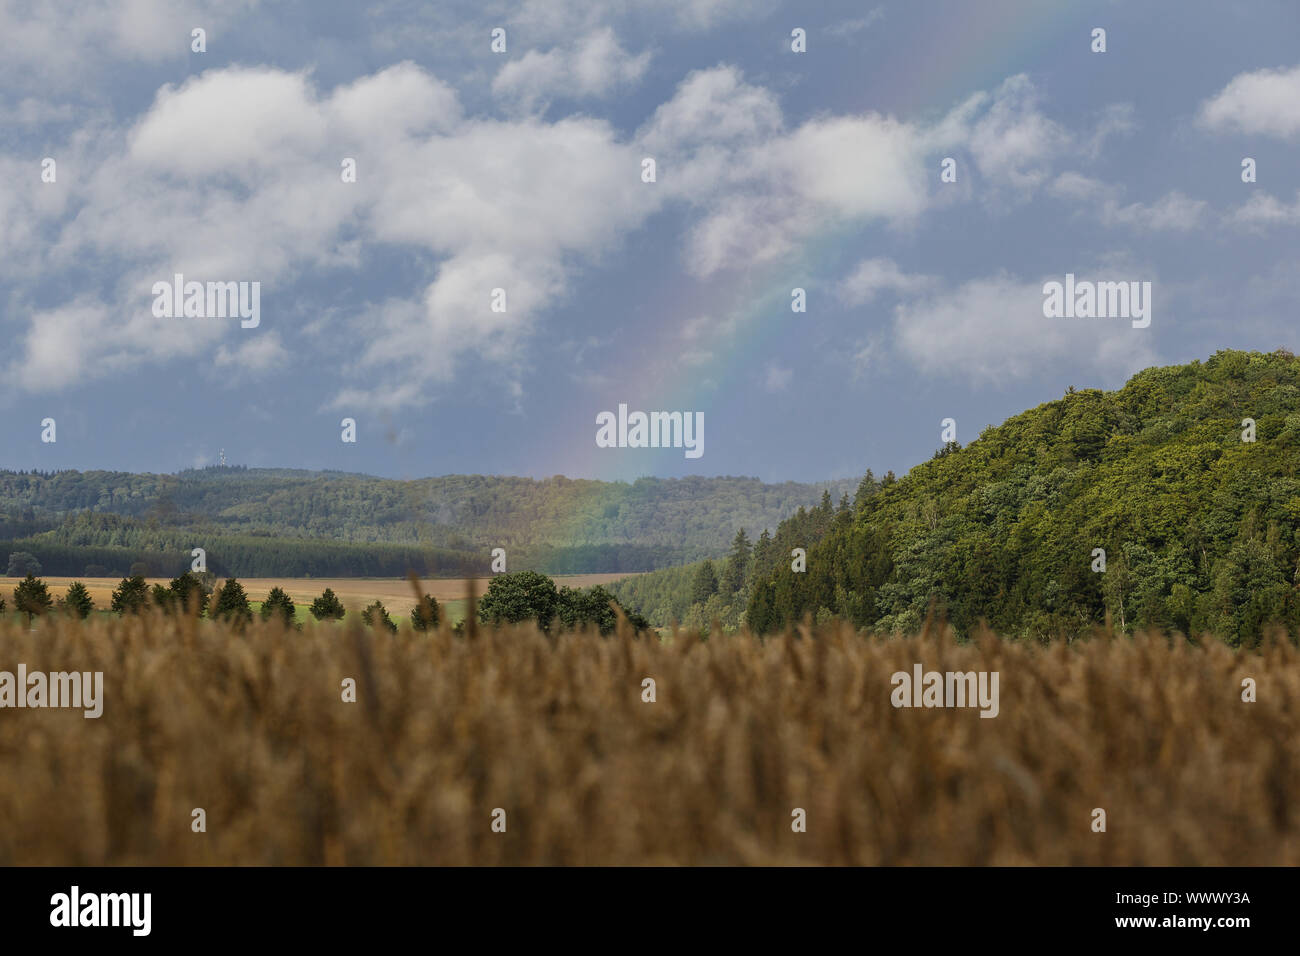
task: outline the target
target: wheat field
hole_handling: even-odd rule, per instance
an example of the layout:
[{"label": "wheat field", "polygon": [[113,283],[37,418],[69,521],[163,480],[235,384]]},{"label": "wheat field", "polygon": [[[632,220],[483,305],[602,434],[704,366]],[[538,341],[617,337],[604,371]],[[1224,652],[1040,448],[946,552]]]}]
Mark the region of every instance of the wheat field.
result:
[{"label": "wheat field", "polygon": [[[936,626],[913,638],[866,637],[835,623],[769,638],[678,633],[665,640],[630,633],[545,635],[531,627],[391,636],[340,625],[289,631],[258,622],[238,633],[223,624],[155,615],[76,622],[55,617],[0,625],[0,670],[102,670],[104,715],[92,720],[73,710],[0,708],[0,865],[745,864],[911,865],[916,864],[1300,864],[1300,652],[1283,637],[1250,652],[1157,637],[1103,637],[1046,647],[1001,641],[987,633],[962,646]],[[935,671],[998,671],[1001,702],[994,720],[969,709],[894,708],[890,675],[918,664]],[[1257,683],[1257,702],[1241,700],[1245,677]],[[1106,810],[1106,832],[1093,832],[1093,809]],[[206,832],[191,829],[195,807],[206,811]],[[356,681],[356,702],[343,701],[343,679]],[[791,827],[796,807],[806,814],[806,833]],[[643,701],[643,679],[655,680],[655,701]],[[504,810],[505,832],[492,829],[496,810]]]}]

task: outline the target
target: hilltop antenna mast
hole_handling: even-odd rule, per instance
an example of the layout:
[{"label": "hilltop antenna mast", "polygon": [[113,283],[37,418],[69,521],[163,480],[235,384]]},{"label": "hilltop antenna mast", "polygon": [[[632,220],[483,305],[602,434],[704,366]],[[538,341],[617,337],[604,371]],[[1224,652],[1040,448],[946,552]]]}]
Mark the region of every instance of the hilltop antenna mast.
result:
[{"label": "hilltop antenna mast", "polygon": [[219,457],[219,463],[222,468],[226,467],[226,460],[224,450],[224,448],[220,450]]}]

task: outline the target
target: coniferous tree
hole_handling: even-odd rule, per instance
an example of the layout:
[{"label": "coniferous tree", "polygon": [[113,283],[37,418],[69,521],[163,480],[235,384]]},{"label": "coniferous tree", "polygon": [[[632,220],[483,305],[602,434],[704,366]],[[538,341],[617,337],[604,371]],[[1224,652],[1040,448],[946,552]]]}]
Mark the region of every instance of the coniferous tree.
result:
[{"label": "coniferous tree", "polygon": [[174,599],[172,592],[165,586],[159,583],[155,583],[152,587],[151,592],[152,603],[161,610],[168,611],[172,610]]},{"label": "coniferous tree", "polygon": [[428,631],[437,627],[440,619],[440,609],[437,601],[432,595],[424,594],[420,603],[413,607],[411,613],[411,622],[414,629],[420,631]]},{"label": "coniferous tree", "polygon": [[170,581],[169,588],[172,599],[171,603],[172,609],[178,612],[202,616],[206,610],[212,591],[204,578],[193,572],[187,572]]},{"label": "coniferous tree", "polygon": [[362,620],[367,627],[383,626],[395,634],[397,628],[381,601],[377,600],[365,608],[362,613]]},{"label": "coniferous tree", "polygon": [[718,580],[712,561],[706,560],[700,566],[696,573],[692,583],[691,603],[705,603],[714,594],[718,592]]},{"label": "coniferous tree", "polygon": [[143,576],[137,575],[127,578],[123,578],[117,588],[113,591],[111,599],[111,609],[118,613],[137,613],[145,609],[149,602],[149,589]]},{"label": "coniferous tree", "polygon": [[284,590],[278,586],[272,588],[263,602],[260,611],[260,615],[263,620],[278,619],[287,626],[295,624],[296,609],[292,600]]},{"label": "coniferous tree", "polygon": [[53,606],[53,601],[44,582],[29,573],[13,590],[14,605],[16,611],[27,614],[29,626],[34,616],[46,614]]},{"label": "coniferous tree", "polygon": [[740,528],[733,540],[732,548],[720,582],[721,590],[725,595],[732,595],[742,589],[749,573],[751,558],[751,545],[744,528]]},{"label": "coniferous tree", "polygon": [[344,617],[345,608],[332,589],[327,587],[323,593],[315,599],[310,607],[310,612],[316,620],[338,620]]},{"label": "coniferous tree", "polygon": [[82,619],[87,618],[94,608],[94,602],[84,584],[79,581],[74,581],[69,586],[64,598],[58,602],[61,609]]},{"label": "coniferous tree", "polygon": [[227,620],[237,623],[243,623],[252,620],[252,610],[246,594],[242,586],[235,577],[229,577],[216,595],[215,605],[212,616],[216,619]]}]

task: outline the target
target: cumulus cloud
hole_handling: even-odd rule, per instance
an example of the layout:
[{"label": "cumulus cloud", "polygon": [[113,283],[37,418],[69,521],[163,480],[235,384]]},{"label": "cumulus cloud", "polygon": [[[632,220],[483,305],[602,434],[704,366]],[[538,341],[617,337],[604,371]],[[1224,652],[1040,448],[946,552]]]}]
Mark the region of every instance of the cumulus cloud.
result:
[{"label": "cumulus cloud", "polygon": [[1089,368],[1108,374],[1128,374],[1155,363],[1155,356],[1147,330],[1133,329],[1127,319],[1051,319],[1043,317],[1043,281],[1027,282],[1004,273],[969,280],[954,287],[898,304],[895,311],[894,332],[896,350],[924,373],[960,376],[975,384],[998,384],[1029,379],[1050,367]]},{"label": "cumulus cloud", "polygon": [[556,98],[605,98],[616,90],[633,85],[643,77],[651,59],[649,50],[633,56],[620,45],[612,29],[605,27],[588,34],[576,45],[567,49],[555,48],[543,53],[532,49],[519,59],[507,63],[493,80],[492,91],[530,109]]},{"label": "cumulus cloud", "polygon": [[1254,230],[1258,230],[1271,226],[1300,224],[1300,191],[1297,191],[1295,203],[1288,204],[1265,192],[1254,192],[1249,200],[1226,215],[1225,220],[1227,224]]},{"label": "cumulus cloud", "polygon": [[839,284],[839,293],[842,300],[851,305],[861,305],[872,301],[882,292],[893,292],[908,296],[924,290],[936,282],[935,277],[903,273],[894,260],[886,258],[874,258],[862,261],[852,273]]},{"label": "cumulus cloud", "polygon": [[[95,125],[76,131],[62,152],[79,173],[58,189],[0,196],[0,210],[17,220],[9,234],[53,236],[0,263],[0,275],[22,282],[94,261],[111,277],[97,298],[19,313],[9,369],[25,387],[47,387],[154,361],[217,355],[221,367],[267,368],[293,350],[288,290],[322,277],[357,272],[375,253],[408,255],[420,267],[374,302],[317,311],[301,332],[347,359],[334,402],[390,406],[423,402],[472,355],[517,375],[540,324],[569,296],[576,271],[599,260],[657,212],[673,204],[685,213],[681,244],[684,270],[697,276],[773,262],[825,229],[868,224],[908,225],[943,199],[929,160],[939,148],[964,147],[989,182],[1025,193],[1046,182],[1070,137],[1039,110],[1037,91],[1025,76],[1014,77],[933,120],[910,121],[884,114],[818,115],[789,128],[776,95],[727,65],[695,71],[630,135],[593,116],[495,118],[467,114],[455,89],[409,61],[325,90],[310,72],[242,66],[211,70],[158,90],[149,108],[125,129]],[[253,334],[277,336],[260,345],[229,343],[221,321],[159,320],[149,311],[151,284],[179,272],[197,281],[261,281],[263,326]],[[612,32],[597,31],[554,61],[559,72],[593,94],[632,75]],[[924,277],[906,276],[889,260],[868,260],[841,290],[848,301],[865,302],[886,289],[911,299],[933,293]],[[50,364],[48,329],[83,321],[92,332],[113,315],[113,335],[81,335],[58,373],[44,378],[22,370]],[[1170,229],[1198,207],[1184,197],[1147,207],[1115,207],[1112,216]],[[553,61],[524,57],[497,77],[506,87]],[[713,353],[718,338],[692,337],[688,360]],[[658,182],[640,182],[641,157],[657,158]],[[357,182],[340,181],[342,159],[356,160]],[[506,290],[507,311],[490,308],[495,288]]]},{"label": "cumulus cloud", "polygon": [[[964,379],[975,385],[1002,384],[1029,379],[1051,367],[1084,367],[1108,374],[1127,373],[1154,363],[1155,356],[1149,336],[1123,319],[1051,319],[1043,317],[1043,283],[1058,276],[1032,282],[1004,273],[977,277],[958,284],[947,284],[937,277],[902,272],[891,259],[871,259],[861,263],[840,285],[842,296],[851,301],[867,301],[885,289],[897,295],[888,336],[875,332],[855,345],[849,363],[857,377],[894,355],[923,373]],[[1129,279],[1122,262],[1109,262],[1102,271],[1105,279]]]},{"label": "cumulus cloud", "polygon": [[[597,257],[656,208],[655,192],[639,188],[639,157],[604,121],[576,117],[549,124],[533,119],[510,122],[465,119],[452,90],[409,62],[322,94],[308,75],[263,68],[233,68],[208,72],[158,92],[152,107],[125,133],[108,132],[84,148],[85,174],[68,187],[80,213],[61,228],[50,259],[67,267],[92,256],[112,260],[123,277],[112,304],[120,331],[66,358],[73,375],[94,375],[126,362],[205,354],[221,336],[219,323],[153,318],[147,293],[153,282],[179,272],[198,281],[261,281],[264,296],[308,270],[357,269],[361,248],[388,244],[424,254],[433,266],[433,280],[389,307],[356,354],[358,366],[393,364],[415,387],[375,389],[385,400],[414,401],[424,396],[420,384],[451,375],[456,356],[474,351],[494,361],[509,361],[532,332],[540,311],[564,295],[575,257]],[[42,346],[48,324],[67,321],[66,314],[48,310],[32,314],[28,351]],[[339,164],[344,156],[357,159],[357,183],[342,183]],[[493,288],[507,290],[507,312],[489,309]],[[264,299],[263,325],[273,329],[282,318]],[[22,352],[12,360],[15,369],[29,361]]]},{"label": "cumulus cloud", "polygon": [[1187,231],[1196,228],[1202,221],[1207,205],[1205,201],[1191,198],[1177,191],[1173,191],[1151,204],[1135,203],[1124,206],[1113,200],[1107,200],[1101,210],[1101,221],[1107,225],[1123,225],[1147,231]]},{"label": "cumulus cloud", "polygon": [[291,362],[291,354],[284,346],[278,333],[273,331],[262,335],[244,336],[245,340],[234,347],[223,345],[218,349],[214,357],[214,365],[220,372],[221,377],[233,382],[247,377],[254,377],[259,374],[285,368]]},{"label": "cumulus cloud", "polygon": [[184,59],[190,52],[191,29],[203,25],[211,39],[257,5],[257,0],[70,0],[43,0],[35,3],[0,3],[0,74],[7,87],[34,85],[46,93],[55,90],[82,93],[95,89],[89,78],[102,73],[113,62],[153,63]]},{"label": "cumulus cloud", "polygon": [[1300,135],[1300,66],[1289,68],[1265,69],[1237,75],[1219,93],[1202,103],[1197,120],[1205,127],[1214,131],[1269,135],[1287,139]]}]

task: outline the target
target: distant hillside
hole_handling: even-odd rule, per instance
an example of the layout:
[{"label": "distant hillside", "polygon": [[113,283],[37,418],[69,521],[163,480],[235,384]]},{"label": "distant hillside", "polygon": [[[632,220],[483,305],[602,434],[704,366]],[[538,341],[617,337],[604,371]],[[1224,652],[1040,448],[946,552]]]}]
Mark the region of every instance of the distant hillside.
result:
[{"label": "distant hillside", "polygon": [[92,564],[111,574],[125,573],[134,562],[145,562],[153,573],[177,573],[188,566],[191,547],[205,547],[212,570],[246,576],[401,575],[410,567],[428,574],[460,575],[485,572],[490,548],[505,547],[510,569],[534,568],[555,573],[649,570],[722,554],[738,528],[754,531],[818,500],[826,489],[838,496],[851,482],[765,484],[752,478],[641,479],[633,483],[481,476],[451,476],[404,481],[335,472],[215,467],[168,475],[113,472],[0,473],[0,559],[12,551],[32,551],[49,574],[81,574]]},{"label": "distant hillside", "polygon": [[[1270,354],[1222,351],[1207,361],[1142,371],[1117,392],[1075,391],[988,429],[964,449],[952,444],[896,482],[865,482],[850,513],[837,518],[823,539],[808,546],[807,572],[792,573],[786,539],[746,585],[747,618],[752,627],[770,629],[808,614],[841,614],[860,626],[913,631],[920,625],[932,599],[962,633],[984,618],[996,632],[1038,637],[1077,634],[1109,615],[1117,626],[1175,628],[1186,633],[1212,632],[1233,643],[1253,642],[1270,621],[1300,628],[1300,361],[1286,351]],[[1255,442],[1243,441],[1243,419],[1255,420]],[[1105,549],[1105,572],[1094,571],[1095,549]]]}]

